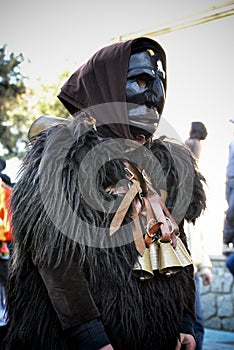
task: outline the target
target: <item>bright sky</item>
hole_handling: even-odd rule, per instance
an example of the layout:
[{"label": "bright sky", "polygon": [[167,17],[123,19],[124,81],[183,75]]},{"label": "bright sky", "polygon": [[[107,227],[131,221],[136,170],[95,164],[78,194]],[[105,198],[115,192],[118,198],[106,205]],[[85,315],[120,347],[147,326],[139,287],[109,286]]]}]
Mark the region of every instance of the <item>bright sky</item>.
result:
[{"label": "bright sky", "polygon": [[[228,154],[228,145],[233,136],[234,126],[228,120],[234,116],[233,84],[234,78],[234,49],[233,42],[234,16],[160,36],[158,40],[167,52],[168,62],[168,86],[166,106],[163,114],[164,120],[172,126],[183,142],[187,138],[192,121],[203,121],[208,130],[208,137],[203,143],[203,149],[200,163],[200,167],[207,179],[208,185],[208,207],[205,226],[206,244],[210,254],[219,254],[222,246],[222,229],[224,213],[226,206],[224,194],[225,172]],[[1,16],[0,47],[6,43],[10,52],[23,53],[24,57],[30,60],[30,64],[25,64],[24,70],[29,77],[32,84],[39,75],[46,82],[52,80],[56,82],[56,77],[66,70],[73,71],[90,57],[99,48],[110,43],[110,38],[149,28],[163,26],[183,17],[225,2],[224,0],[127,0],[112,1],[46,0],[35,1],[31,0],[0,0]],[[161,132],[165,123],[162,123]]]},{"label": "bright sky", "polygon": [[32,76],[41,75],[45,80],[49,75],[59,74],[66,66],[70,69],[73,64],[75,68],[82,63],[101,46],[106,45],[112,37],[170,22],[174,20],[210,7],[215,4],[223,3],[224,0],[147,0],[129,0],[109,1],[105,0],[93,1],[71,0],[42,0],[38,1],[32,0],[0,0],[1,8],[1,20],[0,45],[6,43],[11,51],[23,53],[25,57],[31,61],[29,71]]}]

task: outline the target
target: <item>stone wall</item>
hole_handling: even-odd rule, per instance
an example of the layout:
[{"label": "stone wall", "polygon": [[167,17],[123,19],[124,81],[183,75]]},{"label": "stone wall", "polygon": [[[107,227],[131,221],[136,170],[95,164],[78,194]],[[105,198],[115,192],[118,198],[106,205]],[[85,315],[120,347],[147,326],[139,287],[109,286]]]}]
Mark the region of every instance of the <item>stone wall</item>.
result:
[{"label": "stone wall", "polygon": [[220,330],[230,331],[234,331],[234,281],[233,277],[226,267],[225,263],[226,257],[221,255],[222,256],[211,256],[212,263],[213,267],[212,269],[213,279],[212,284],[208,286],[202,286],[201,282],[201,298],[203,313],[204,323],[206,328],[210,328]]}]

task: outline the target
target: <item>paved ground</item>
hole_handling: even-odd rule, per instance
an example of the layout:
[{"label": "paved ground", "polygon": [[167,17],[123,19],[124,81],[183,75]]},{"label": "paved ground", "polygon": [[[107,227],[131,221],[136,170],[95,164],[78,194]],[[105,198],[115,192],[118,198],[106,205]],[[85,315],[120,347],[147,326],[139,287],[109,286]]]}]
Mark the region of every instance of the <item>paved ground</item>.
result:
[{"label": "paved ground", "polygon": [[205,335],[203,347],[203,350],[234,350],[234,332],[219,331],[211,329],[205,329]]}]

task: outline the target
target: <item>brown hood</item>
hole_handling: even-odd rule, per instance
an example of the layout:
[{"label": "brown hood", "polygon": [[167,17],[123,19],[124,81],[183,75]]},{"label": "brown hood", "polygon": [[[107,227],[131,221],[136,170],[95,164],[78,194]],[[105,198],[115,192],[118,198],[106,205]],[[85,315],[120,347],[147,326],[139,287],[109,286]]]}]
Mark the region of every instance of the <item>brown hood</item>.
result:
[{"label": "brown hood", "polygon": [[[164,71],[166,72],[166,58],[165,53],[161,46],[154,40],[147,38],[137,38],[139,39],[130,40],[126,42],[117,43],[104,47],[94,54],[86,63],[73,73],[66,83],[62,87],[58,97],[72,115],[81,110],[85,110],[95,118],[98,122],[106,124],[117,136],[131,139],[133,138],[128,127],[128,118],[126,106],[126,84],[129,58],[131,54],[139,51],[143,48],[147,48],[155,50],[161,54]],[[166,92],[166,82],[164,87]]]}]

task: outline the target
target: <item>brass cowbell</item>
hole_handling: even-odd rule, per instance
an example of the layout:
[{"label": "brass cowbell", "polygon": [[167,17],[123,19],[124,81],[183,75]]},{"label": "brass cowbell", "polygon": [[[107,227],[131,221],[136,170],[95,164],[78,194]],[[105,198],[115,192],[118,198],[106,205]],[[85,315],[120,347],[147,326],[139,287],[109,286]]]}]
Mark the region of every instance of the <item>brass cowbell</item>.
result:
[{"label": "brass cowbell", "polygon": [[184,267],[187,266],[192,265],[193,263],[193,262],[190,255],[189,254],[181,239],[177,236],[176,239],[176,246],[175,251],[181,262]]},{"label": "brass cowbell", "polygon": [[152,270],[155,271],[159,270],[159,247],[158,243],[154,242],[149,245],[150,255]]},{"label": "brass cowbell", "polygon": [[173,273],[175,273],[183,269],[183,265],[180,260],[175,251],[175,250],[171,244],[171,241],[164,242],[160,240],[159,241],[160,251],[159,268],[159,272],[163,274],[169,275]]},{"label": "brass cowbell", "polygon": [[146,248],[144,252],[143,256],[139,256],[138,259],[133,268],[133,275],[141,280],[149,279],[153,277],[154,275],[151,264],[150,253],[150,249],[148,248]]}]

